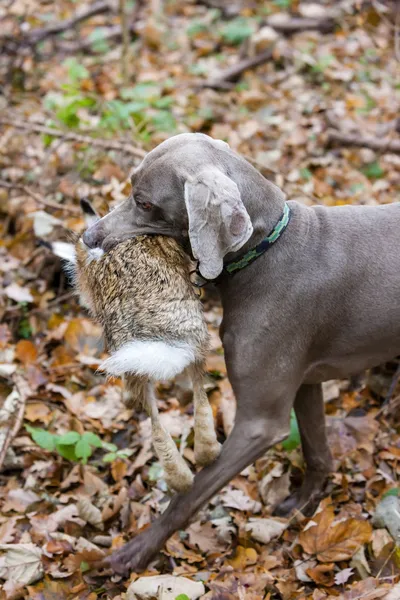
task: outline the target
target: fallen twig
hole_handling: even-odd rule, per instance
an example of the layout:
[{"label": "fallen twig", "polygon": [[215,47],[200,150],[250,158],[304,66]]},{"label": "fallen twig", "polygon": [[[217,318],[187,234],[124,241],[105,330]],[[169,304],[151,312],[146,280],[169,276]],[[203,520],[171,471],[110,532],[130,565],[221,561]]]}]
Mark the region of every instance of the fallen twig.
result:
[{"label": "fallen twig", "polygon": [[[232,89],[232,82],[236,82],[246,70],[258,67],[271,59],[273,55],[273,47],[251,57],[241,60],[231,67],[229,67],[210,79],[201,83],[199,87],[205,87],[214,89],[227,90]],[[336,23],[334,19],[330,17],[316,18],[290,17],[278,18],[271,18],[267,20],[267,24],[278,32],[287,35],[291,35],[301,31],[312,30],[317,30],[327,34],[335,28]]]},{"label": "fallen twig", "polygon": [[334,19],[330,17],[311,18],[299,17],[289,17],[283,16],[278,19],[274,16],[267,19],[267,24],[278,32],[287,35],[291,35],[301,31],[316,30],[324,33],[328,33],[334,30],[336,23]]},{"label": "fallen twig", "polygon": [[65,131],[48,127],[35,123],[14,119],[0,118],[0,125],[7,125],[16,128],[44,134],[54,137],[62,138],[67,141],[73,141],[103,148],[107,150],[117,150],[137,157],[142,158],[146,155],[145,151],[128,143],[119,141],[107,140],[92,138],[91,136],[78,134],[70,131]]},{"label": "fallen twig", "polygon": [[252,57],[244,59],[222,71],[216,76],[201,83],[201,87],[206,87],[216,89],[231,89],[233,82],[237,81],[244,71],[258,66],[266,62],[272,58],[273,53],[272,49],[268,49]]},{"label": "fallen twig", "polygon": [[400,153],[400,139],[393,139],[386,137],[380,139],[372,136],[366,136],[354,134],[345,134],[332,129],[328,131],[327,144],[339,144],[343,146],[347,146],[364,147],[384,153],[387,152]]},{"label": "fallen twig", "polygon": [[[56,46],[57,50],[67,53],[90,52],[96,52],[95,47],[95,42],[90,39],[81,39],[81,40],[69,42],[68,41],[62,42],[57,42]],[[114,41],[118,41],[122,39],[123,34],[121,25],[117,24],[106,29],[102,35],[101,42],[106,43]],[[136,31],[134,23],[129,24],[129,31],[130,35],[136,34]]]},{"label": "fallen twig", "polygon": [[33,191],[25,185],[17,183],[7,181],[0,179],[0,187],[8,189],[13,189],[20,190],[34,199],[37,203],[46,207],[58,210],[63,210],[75,214],[81,214],[80,209],[74,206],[66,206],[47,200],[43,197],[37,193]]},{"label": "fallen twig", "polygon": [[112,7],[110,1],[99,0],[83,10],[77,11],[75,15],[67,19],[53,23],[47,27],[29,31],[19,40],[21,44],[31,45],[35,45],[53,35],[57,35],[75,27],[77,25],[83,21],[100,14],[110,11]]}]

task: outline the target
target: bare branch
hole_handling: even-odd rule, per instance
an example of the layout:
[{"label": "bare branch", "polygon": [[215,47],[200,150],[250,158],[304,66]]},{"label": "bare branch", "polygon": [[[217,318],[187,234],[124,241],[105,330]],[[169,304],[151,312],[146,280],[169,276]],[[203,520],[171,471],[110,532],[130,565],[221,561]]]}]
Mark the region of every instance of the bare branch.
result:
[{"label": "bare branch", "polygon": [[267,24],[278,32],[287,35],[291,35],[301,31],[314,30],[320,31],[322,33],[328,33],[334,30],[336,23],[334,19],[330,17],[315,18],[295,17],[283,17],[278,19],[274,16],[267,19]]},{"label": "bare branch", "polygon": [[34,123],[14,119],[0,118],[0,125],[7,125],[19,129],[31,131],[36,133],[40,133],[63,139],[66,141],[73,141],[98,147],[108,150],[115,150],[132,155],[138,158],[142,158],[146,155],[145,151],[126,142],[100,139],[94,138],[88,135],[83,135],[68,131],[64,131]]},{"label": "bare branch", "polygon": [[252,57],[244,59],[232,66],[220,72],[219,75],[206,81],[201,83],[201,87],[206,87],[216,89],[228,89],[232,88],[232,83],[238,80],[241,75],[247,70],[258,66],[270,60],[273,55],[273,49],[268,49]]},{"label": "bare branch", "polygon": [[111,5],[109,1],[99,0],[83,10],[77,11],[77,13],[71,17],[62,21],[59,21],[45,28],[31,30],[21,39],[22,43],[26,43],[30,45],[36,44],[53,35],[57,35],[75,27],[77,25],[83,21],[100,14],[107,12],[111,10]]},{"label": "bare branch", "polygon": [[378,138],[371,136],[352,134],[345,134],[332,129],[328,131],[328,135],[327,144],[338,144],[344,146],[366,147],[383,153],[387,152],[400,153],[400,139],[392,139],[388,137]]},{"label": "bare branch", "polygon": [[77,207],[71,206],[66,206],[47,200],[43,197],[26,186],[22,184],[7,181],[0,179],[0,187],[12,190],[20,190],[31,197],[39,204],[43,206],[57,210],[61,210],[75,214],[79,214],[82,212]]}]

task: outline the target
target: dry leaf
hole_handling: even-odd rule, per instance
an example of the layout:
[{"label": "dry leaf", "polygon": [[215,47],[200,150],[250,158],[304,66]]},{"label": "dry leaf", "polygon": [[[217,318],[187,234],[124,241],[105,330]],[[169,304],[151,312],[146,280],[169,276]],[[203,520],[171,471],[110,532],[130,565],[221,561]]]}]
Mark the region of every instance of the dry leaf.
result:
[{"label": "dry leaf", "polygon": [[348,519],[338,523],[334,523],[335,518],[333,506],[329,506],[313,517],[312,521],[310,521],[300,534],[298,540],[305,552],[311,555],[316,555],[319,561],[324,562],[337,562],[351,558],[360,547],[362,545],[370,541],[372,533],[372,528],[368,522],[356,519]]},{"label": "dry leaf", "polygon": [[217,528],[212,526],[210,522],[201,523],[200,521],[196,521],[189,526],[186,530],[189,536],[190,545],[198,547],[200,551],[206,553],[206,554],[223,551],[226,545],[221,544],[220,538],[217,534]]},{"label": "dry leaf", "polygon": [[141,577],[129,585],[127,592],[127,600],[152,600],[156,598],[164,600],[175,600],[180,595],[186,595],[191,600],[195,600],[201,597],[205,592],[204,586],[201,582],[193,581],[184,577],[175,577],[171,575],[160,575],[151,577]]},{"label": "dry leaf", "polygon": [[29,303],[33,302],[33,297],[29,289],[22,287],[16,283],[12,283],[4,289],[4,293],[5,293],[7,297],[13,300],[18,303],[26,302]]},{"label": "dry leaf", "polygon": [[253,500],[248,496],[241,490],[237,489],[228,489],[220,496],[223,505],[228,507],[237,509],[243,511],[250,511],[254,513],[257,513],[261,511],[261,505],[258,501]]},{"label": "dry leaf", "polygon": [[5,551],[5,555],[0,557],[0,578],[14,583],[20,586],[28,585],[40,579],[43,574],[43,567],[41,559],[42,555],[42,550],[34,544],[29,543],[27,544],[0,544],[0,551]]},{"label": "dry leaf", "polygon": [[87,522],[99,529],[102,530],[104,529],[104,525],[101,511],[93,504],[90,501],[86,496],[80,496],[77,503],[78,512],[79,516]]},{"label": "dry leaf", "polygon": [[166,549],[169,555],[179,559],[186,560],[190,564],[195,563],[202,562],[204,559],[202,555],[186,548],[179,538],[179,534],[176,533],[167,541],[166,545]]},{"label": "dry leaf", "polygon": [[251,518],[245,528],[246,530],[250,532],[252,538],[266,545],[272,539],[281,535],[287,526],[287,522],[285,522],[275,519],[263,519]]},{"label": "dry leaf", "polygon": [[251,548],[245,548],[242,546],[238,546],[235,552],[234,557],[227,560],[227,563],[236,570],[243,570],[249,565],[257,563],[258,555],[255,549]]},{"label": "dry leaf", "polygon": [[354,569],[350,568],[346,568],[342,570],[335,574],[335,578],[334,578],[336,586],[337,585],[344,585],[352,576],[354,572]]},{"label": "dry leaf", "polygon": [[334,577],[334,563],[329,563],[327,564],[319,564],[314,567],[307,569],[306,572],[313,581],[319,585],[323,585],[328,587],[333,586],[335,582]]},{"label": "dry leaf", "polygon": [[20,362],[26,365],[35,362],[38,356],[38,352],[36,346],[31,342],[27,340],[20,340],[16,346],[16,356]]}]

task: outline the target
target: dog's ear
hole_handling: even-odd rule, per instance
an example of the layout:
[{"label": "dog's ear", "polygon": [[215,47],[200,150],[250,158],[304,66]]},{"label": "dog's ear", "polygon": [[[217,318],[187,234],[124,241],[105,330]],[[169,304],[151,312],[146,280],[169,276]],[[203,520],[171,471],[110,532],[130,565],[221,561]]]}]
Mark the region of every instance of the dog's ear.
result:
[{"label": "dog's ear", "polygon": [[199,262],[199,270],[204,279],[215,279],[221,272],[223,268],[223,259],[225,255],[241,248],[252,235],[253,229],[250,218],[242,201],[238,187],[235,182],[216,167],[211,166],[203,170],[196,176],[185,183],[185,200],[189,222],[189,236],[193,254]]}]

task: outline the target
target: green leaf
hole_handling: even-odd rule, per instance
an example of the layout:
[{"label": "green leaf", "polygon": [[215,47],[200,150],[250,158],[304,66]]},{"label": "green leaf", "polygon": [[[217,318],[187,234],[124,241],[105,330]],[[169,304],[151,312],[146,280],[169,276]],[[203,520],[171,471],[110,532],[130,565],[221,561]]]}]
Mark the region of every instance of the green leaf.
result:
[{"label": "green leaf", "polygon": [[109,451],[110,452],[115,452],[119,449],[118,448],[115,444],[103,441],[102,444],[102,448]]},{"label": "green leaf", "polygon": [[292,0],[273,0],[273,3],[278,7],[285,9],[290,8],[292,3]]},{"label": "green leaf", "polygon": [[335,60],[335,56],[331,55],[332,54],[328,54],[322,56],[318,59],[316,64],[312,66],[312,70],[315,72],[319,72],[320,73],[324,72],[327,67]]},{"label": "green leaf", "polygon": [[110,452],[103,456],[103,462],[110,463],[114,461],[117,457],[117,453],[115,452]]},{"label": "green leaf", "polygon": [[159,84],[150,81],[146,82],[139,83],[134,86],[130,88],[123,88],[120,93],[122,99],[127,100],[140,100],[150,102],[150,101],[159,99],[162,93],[162,89]]},{"label": "green leaf", "polygon": [[209,26],[204,23],[196,21],[194,21],[187,27],[186,32],[189,37],[193,37],[199,34],[200,33],[206,32],[209,28]]},{"label": "green leaf", "polygon": [[110,47],[105,37],[108,31],[108,27],[98,27],[91,32],[88,36],[92,46],[92,48],[95,52],[104,53],[109,51]]},{"label": "green leaf", "polygon": [[233,19],[226,25],[222,28],[221,33],[223,40],[227,43],[234,45],[240,44],[244,41],[251,36],[254,31],[254,27],[252,23],[247,19],[242,17],[238,17]]},{"label": "green leaf", "polygon": [[185,594],[180,594],[174,598],[176,599],[174,600],[190,600],[190,598]]},{"label": "green leaf", "polygon": [[291,413],[290,424],[290,433],[288,437],[282,442],[282,447],[287,451],[291,451],[297,448],[301,443],[299,430],[297,420],[293,409]]},{"label": "green leaf", "polygon": [[399,497],[400,495],[400,488],[398,487],[388,490],[386,493],[383,494],[382,498],[386,498],[388,496],[394,496]]},{"label": "green leaf", "polygon": [[62,446],[69,445],[75,445],[77,441],[81,438],[81,436],[78,432],[74,431],[70,431],[60,436],[57,436],[56,440],[57,444],[64,445]]},{"label": "green leaf", "polygon": [[368,178],[373,179],[377,179],[383,177],[383,176],[385,172],[377,161],[374,161],[368,165],[363,168],[362,171]]},{"label": "green leaf", "polygon": [[85,561],[81,561],[80,565],[80,569],[82,573],[83,573],[89,570],[90,568],[89,563]]},{"label": "green leaf", "polygon": [[55,450],[56,442],[56,436],[53,434],[43,429],[34,428],[26,424],[25,427],[30,434],[35,443],[44,449],[51,451]]},{"label": "green leaf", "polygon": [[74,82],[76,82],[82,79],[87,79],[90,75],[89,71],[74,57],[67,58],[63,63],[63,66],[67,67],[68,71],[68,75],[70,79]]},{"label": "green leaf", "polygon": [[75,453],[77,458],[82,460],[83,463],[86,464],[87,460],[92,454],[92,448],[88,441],[86,440],[82,437],[77,443],[75,447]]},{"label": "green leaf", "polygon": [[63,445],[56,442],[56,449],[59,454],[64,458],[68,460],[76,462],[78,458],[75,451],[76,447],[77,446],[71,445]]},{"label": "green leaf", "polygon": [[176,126],[176,122],[174,117],[169,111],[165,110],[157,110],[155,114],[151,118],[152,123],[157,131],[163,131],[170,132],[175,130]]},{"label": "green leaf", "polygon": [[86,441],[92,446],[97,448],[101,448],[103,445],[103,443],[99,436],[91,432],[86,432],[82,435],[82,439]]},{"label": "green leaf", "polygon": [[20,320],[18,324],[18,335],[20,338],[27,339],[31,337],[32,335],[32,329],[29,320],[25,317],[21,319]]}]

